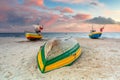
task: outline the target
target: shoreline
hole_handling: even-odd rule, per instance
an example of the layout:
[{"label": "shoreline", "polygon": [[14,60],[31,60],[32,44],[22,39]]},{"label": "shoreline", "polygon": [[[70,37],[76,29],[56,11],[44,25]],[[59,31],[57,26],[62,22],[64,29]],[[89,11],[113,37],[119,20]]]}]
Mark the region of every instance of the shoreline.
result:
[{"label": "shoreline", "polygon": [[[69,33],[60,33],[59,32],[57,33],[52,32],[54,33],[48,33],[44,32],[41,34],[45,37],[43,38],[49,38],[50,39],[55,37],[60,38],[68,37],[79,38],[85,38],[89,39],[89,35],[88,37],[89,33],[90,32],[83,32]],[[120,33],[120,32],[115,33],[117,32],[110,32],[112,33],[107,32],[103,32],[102,36],[101,37],[101,38],[106,39],[107,38],[108,39],[112,39],[112,38],[116,39],[120,39],[120,35],[119,37]],[[0,37],[13,37],[20,38],[18,37],[22,38],[25,38],[25,33],[0,33]]]},{"label": "shoreline", "polygon": [[11,37],[13,38],[4,37],[0,37],[0,76],[1,80],[55,80],[53,79],[60,80],[99,80],[97,79],[104,80],[119,80],[120,78],[120,39],[112,39],[104,38],[96,39],[80,38],[76,38],[82,48],[82,54],[78,60],[70,66],[63,67],[49,72],[47,73],[42,74],[39,70],[37,66],[36,58],[38,50],[39,50],[40,46],[41,46],[49,39],[45,39],[38,41],[28,41],[27,39],[23,38],[19,38]]}]

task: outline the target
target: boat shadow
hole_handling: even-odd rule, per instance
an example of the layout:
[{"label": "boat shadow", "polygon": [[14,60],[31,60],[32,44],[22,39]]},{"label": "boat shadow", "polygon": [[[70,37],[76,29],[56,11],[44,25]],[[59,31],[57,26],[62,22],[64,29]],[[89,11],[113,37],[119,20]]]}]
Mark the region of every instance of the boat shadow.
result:
[{"label": "boat shadow", "polygon": [[48,39],[42,39],[38,40],[34,40],[30,41],[31,40],[26,40],[16,41],[16,43],[20,43],[33,42],[41,42],[39,41],[44,42],[50,40]]}]

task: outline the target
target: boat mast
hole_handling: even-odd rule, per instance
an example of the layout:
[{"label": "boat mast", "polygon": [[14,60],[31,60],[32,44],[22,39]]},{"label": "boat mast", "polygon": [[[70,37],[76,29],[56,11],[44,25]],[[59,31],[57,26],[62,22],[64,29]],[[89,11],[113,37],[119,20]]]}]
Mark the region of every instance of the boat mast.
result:
[{"label": "boat mast", "polygon": [[93,23],[92,25],[92,32],[93,30]]}]

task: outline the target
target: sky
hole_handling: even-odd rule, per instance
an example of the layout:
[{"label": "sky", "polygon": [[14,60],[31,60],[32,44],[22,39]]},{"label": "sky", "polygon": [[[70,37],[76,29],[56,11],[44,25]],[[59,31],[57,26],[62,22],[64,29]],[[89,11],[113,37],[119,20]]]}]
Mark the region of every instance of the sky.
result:
[{"label": "sky", "polygon": [[44,26],[43,32],[89,32],[92,25],[98,32],[100,27],[101,28],[103,26],[105,27],[104,32],[120,32],[120,4],[119,6],[120,0],[0,0],[0,32],[19,32],[30,31],[34,31],[34,27],[32,26],[35,24],[40,24]]}]

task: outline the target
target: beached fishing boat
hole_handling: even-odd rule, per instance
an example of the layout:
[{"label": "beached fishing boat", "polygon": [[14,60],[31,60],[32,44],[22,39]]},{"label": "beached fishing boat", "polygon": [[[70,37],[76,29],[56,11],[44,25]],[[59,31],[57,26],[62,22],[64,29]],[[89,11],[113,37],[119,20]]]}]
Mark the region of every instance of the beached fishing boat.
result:
[{"label": "beached fishing boat", "polygon": [[59,68],[64,66],[71,65],[81,54],[81,48],[78,42],[74,39],[54,39],[50,40],[43,45],[40,49],[37,56],[37,60],[38,66],[41,72],[43,73]]},{"label": "beached fishing boat", "polygon": [[104,27],[104,26],[100,28],[100,32],[95,32],[97,31],[93,29],[93,25],[92,28],[92,30],[90,30],[89,37],[93,39],[97,39],[101,37]]},{"label": "beached fishing boat", "polygon": [[29,40],[37,40],[42,39],[42,35],[35,33],[25,33],[26,38]]},{"label": "beached fishing boat", "polygon": [[91,32],[89,35],[89,37],[93,39],[97,39],[101,37],[102,33],[103,32]]}]

